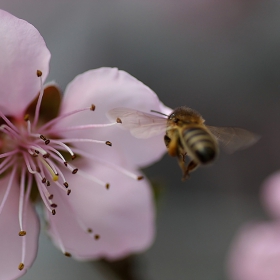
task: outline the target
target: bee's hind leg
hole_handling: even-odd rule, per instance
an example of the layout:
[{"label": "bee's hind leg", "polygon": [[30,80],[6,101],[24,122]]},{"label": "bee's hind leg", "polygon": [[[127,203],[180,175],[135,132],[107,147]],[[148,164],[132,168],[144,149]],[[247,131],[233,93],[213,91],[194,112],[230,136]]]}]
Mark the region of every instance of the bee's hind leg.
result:
[{"label": "bee's hind leg", "polygon": [[189,173],[193,171],[197,168],[198,164],[196,163],[192,160],[191,160],[187,166],[187,168],[184,161],[185,156],[184,155],[180,158],[179,159],[179,164],[182,170],[183,174],[182,181],[184,181],[190,177]]}]

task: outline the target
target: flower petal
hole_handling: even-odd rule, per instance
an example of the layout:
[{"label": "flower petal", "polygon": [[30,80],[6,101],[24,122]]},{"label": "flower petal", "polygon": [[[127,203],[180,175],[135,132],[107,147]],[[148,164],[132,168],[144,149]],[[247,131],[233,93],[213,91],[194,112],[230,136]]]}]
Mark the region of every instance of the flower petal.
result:
[{"label": "flower petal", "polygon": [[[27,269],[31,266],[36,257],[37,251],[39,231],[39,221],[33,207],[28,204],[25,213],[24,212],[26,228],[23,229],[27,232],[26,236],[19,236],[19,231],[20,231],[18,214],[19,212],[19,187],[16,182],[14,182],[1,214],[0,215],[0,234],[1,238],[0,241],[0,263],[1,279],[9,280],[10,279],[15,279],[25,274]],[[9,179],[7,176],[0,180],[0,201],[2,201]],[[23,242],[25,242],[25,256],[24,261],[22,259]],[[18,267],[22,260],[24,263],[24,269],[19,271]]]},{"label": "flower petal", "polygon": [[274,174],[268,177],[268,178],[263,184],[261,196],[264,206],[269,213],[274,217],[279,219],[280,217],[280,173],[278,172]]},{"label": "flower petal", "polygon": [[278,223],[264,222],[262,223],[256,223],[248,225],[242,228],[234,241],[229,255],[228,268],[229,275],[231,280],[272,280],[280,279],[280,224]]},{"label": "flower petal", "polygon": [[[77,259],[84,259],[82,260],[104,257],[110,259],[121,258],[129,254],[142,251],[151,245],[154,235],[154,211],[152,195],[148,182],[146,180],[136,181],[104,166],[96,166],[86,169],[87,174],[93,174],[98,178],[107,181],[109,177],[110,186],[109,190],[93,182],[78,175],[79,171],[71,180],[71,185],[68,187],[72,189],[72,193],[68,196],[56,189],[52,190],[58,207],[55,215],[49,217],[48,221],[49,225],[49,233],[56,245],[64,251],[68,252]],[[93,230],[92,234],[85,231],[89,228]],[[95,240],[94,235],[100,236],[99,240]]]},{"label": "flower petal", "polygon": [[37,75],[37,70],[40,70],[43,74],[43,82],[48,75],[49,67],[50,53],[46,46],[44,41],[37,29],[26,21],[19,19],[5,11],[0,10],[0,17],[1,21],[0,30],[0,94],[1,98],[0,103],[0,110],[5,114],[12,115],[16,117],[21,115],[26,107],[38,93],[40,89],[40,81]]},{"label": "flower petal", "polygon": [[[91,70],[76,77],[67,87],[62,103],[61,114],[81,108],[89,107],[93,103],[97,109],[93,112],[85,112],[68,118],[58,125],[61,127],[72,125],[96,123],[109,123],[106,114],[109,110],[118,107],[124,107],[149,112],[152,110],[160,111],[163,107],[156,94],[149,88],[126,72],[113,68],[99,68],[101,69]],[[118,150],[123,156],[124,161],[140,166],[145,166],[159,159],[166,150],[163,139],[163,134],[145,140],[134,138],[128,131],[124,131],[115,126],[111,127],[101,128],[67,134],[67,135],[89,137],[95,139],[102,139],[112,141],[114,149]],[[92,150],[93,146],[81,144],[87,150]],[[104,157],[104,151],[99,154],[98,148],[94,150],[101,156]],[[107,149],[109,158],[111,151]],[[168,112],[167,106],[163,109]]]}]

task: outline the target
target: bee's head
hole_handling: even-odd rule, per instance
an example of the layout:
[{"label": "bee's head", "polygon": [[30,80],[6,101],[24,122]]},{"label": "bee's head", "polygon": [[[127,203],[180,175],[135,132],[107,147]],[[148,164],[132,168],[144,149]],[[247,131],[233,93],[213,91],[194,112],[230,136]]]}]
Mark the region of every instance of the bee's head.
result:
[{"label": "bee's head", "polygon": [[168,117],[168,122],[171,124],[175,125],[192,124],[200,124],[204,123],[204,120],[200,114],[194,110],[185,106],[183,106],[175,109]]}]

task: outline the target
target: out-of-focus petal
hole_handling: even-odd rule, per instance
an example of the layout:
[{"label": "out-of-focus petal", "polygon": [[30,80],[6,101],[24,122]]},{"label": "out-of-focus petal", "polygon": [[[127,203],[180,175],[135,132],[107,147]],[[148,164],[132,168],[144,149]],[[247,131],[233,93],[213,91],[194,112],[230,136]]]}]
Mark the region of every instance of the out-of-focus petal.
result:
[{"label": "out-of-focus petal", "polygon": [[[125,72],[114,68],[101,68],[86,72],[76,77],[67,87],[62,103],[61,114],[81,108],[88,107],[92,104],[96,105],[96,110],[93,112],[86,112],[75,115],[60,122],[59,126],[63,127],[71,125],[97,123],[109,123],[106,114],[109,110],[118,107],[124,107],[149,112],[152,110],[160,111],[162,108],[162,104],[155,93],[149,88],[141,82]],[[139,166],[145,166],[159,159],[166,150],[163,139],[163,134],[144,140],[134,138],[128,131],[124,131],[115,126],[111,127],[92,129],[93,130],[64,133],[70,137],[89,137],[95,139],[108,140],[113,143],[113,148],[118,150],[122,154],[123,160],[132,164]],[[99,151],[99,147],[93,147],[92,145],[83,143],[79,146],[86,150],[93,150],[97,156],[108,156],[114,161],[110,149]]]},{"label": "out-of-focus petal", "polygon": [[[155,228],[153,198],[148,182],[146,180],[136,181],[104,166],[98,166],[96,166],[86,169],[87,174],[93,174],[98,178],[110,183],[109,190],[78,175],[80,171],[74,176],[69,187],[73,190],[69,196],[59,190],[53,190],[55,201],[58,205],[56,215],[50,216],[48,220],[49,226],[49,233],[56,245],[71,254],[75,259],[91,259],[104,257],[110,259],[120,258],[132,253],[140,252],[148,248],[153,241]],[[84,229],[90,228],[94,231],[91,235],[85,231]],[[93,236],[97,234],[101,237],[97,241]],[[59,246],[60,242],[63,246]]]},{"label": "out-of-focus petal", "polygon": [[[30,204],[27,205],[24,217],[24,224],[27,226],[23,228],[27,232],[26,236],[19,236],[20,227],[19,226],[19,187],[16,182],[14,182],[1,214],[0,215],[0,279],[10,280],[11,279],[15,279],[26,273],[26,271],[32,264],[36,257],[38,244],[39,228],[39,222],[34,209]],[[8,184],[9,179],[7,175],[5,178],[0,180],[0,201],[2,201]],[[24,269],[20,271],[18,268],[19,264],[22,262],[23,242],[25,242],[25,248]]]},{"label": "out-of-focus petal", "polygon": [[1,83],[0,92],[1,99],[0,102],[0,109],[4,114],[16,116],[20,116],[26,107],[38,93],[40,89],[40,81],[37,75],[37,70],[43,71],[43,82],[48,75],[49,67],[50,53],[43,39],[36,28],[24,20],[19,19],[5,11],[0,10],[0,85]]},{"label": "out-of-focus petal", "polygon": [[273,174],[264,182],[262,189],[261,198],[263,202],[265,208],[273,217],[280,218],[280,172]]},{"label": "out-of-focus petal", "polygon": [[228,264],[229,280],[276,280],[280,279],[280,223],[274,223],[264,222],[249,225],[244,227],[239,233],[234,241],[229,255]]}]

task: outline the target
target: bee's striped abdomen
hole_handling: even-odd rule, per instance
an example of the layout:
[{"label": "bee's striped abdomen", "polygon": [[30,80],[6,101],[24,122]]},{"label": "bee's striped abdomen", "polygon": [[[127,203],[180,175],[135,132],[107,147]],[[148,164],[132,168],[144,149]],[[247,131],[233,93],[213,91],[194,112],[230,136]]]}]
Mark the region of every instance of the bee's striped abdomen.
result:
[{"label": "bee's striped abdomen", "polygon": [[211,163],[209,162],[213,161],[217,154],[217,146],[216,142],[210,133],[206,130],[200,127],[191,127],[193,128],[188,128],[183,131],[183,138],[188,149],[187,148],[188,151],[199,163],[204,164]]}]

